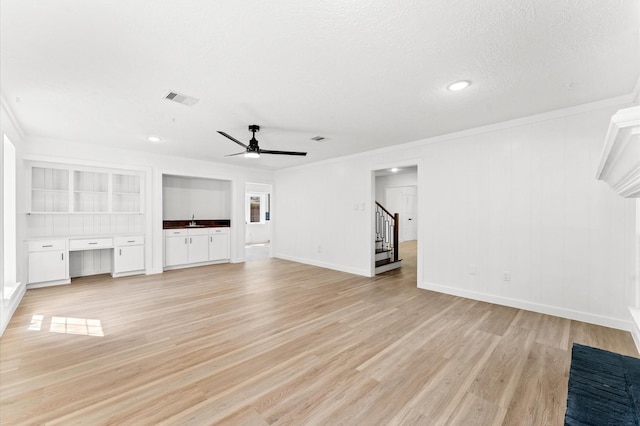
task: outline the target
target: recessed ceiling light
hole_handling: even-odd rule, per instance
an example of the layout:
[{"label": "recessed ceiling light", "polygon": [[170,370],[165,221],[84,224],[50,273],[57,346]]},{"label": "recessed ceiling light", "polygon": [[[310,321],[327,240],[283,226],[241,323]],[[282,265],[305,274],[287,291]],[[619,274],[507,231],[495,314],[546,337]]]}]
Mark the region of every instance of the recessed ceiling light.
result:
[{"label": "recessed ceiling light", "polygon": [[399,171],[399,169],[395,167],[389,170],[394,173],[395,173]]},{"label": "recessed ceiling light", "polygon": [[453,91],[457,91],[462,90],[466,88],[471,84],[470,81],[465,80],[461,80],[453,83],[448,86],[448,90]]},{"label": "recessed ceiling light", "polygon": [[154,136],[150,136],[146,139],[148,139],[148,141],[155,143],[160,142],[161,139],[158,137]]}]

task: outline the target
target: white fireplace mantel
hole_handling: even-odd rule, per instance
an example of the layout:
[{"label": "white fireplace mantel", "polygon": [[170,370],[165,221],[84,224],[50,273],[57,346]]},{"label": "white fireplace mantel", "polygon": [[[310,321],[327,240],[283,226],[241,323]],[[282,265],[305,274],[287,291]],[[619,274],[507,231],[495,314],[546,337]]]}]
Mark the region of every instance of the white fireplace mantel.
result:
[{"label": "white fireplace mantel", "polygon": [[601,156],[599,167],[596,176],[598,180],[603,180],[620,195],[627,198],[640,198],[640,105],[619,110],[612,118],[610,122]]}]

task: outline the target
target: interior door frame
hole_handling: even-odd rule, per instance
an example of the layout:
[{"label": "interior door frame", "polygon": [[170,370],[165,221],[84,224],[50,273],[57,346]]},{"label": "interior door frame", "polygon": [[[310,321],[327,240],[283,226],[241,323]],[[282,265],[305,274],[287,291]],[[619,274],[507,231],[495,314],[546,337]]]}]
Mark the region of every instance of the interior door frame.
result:
[{"label": "interior door frame", "polygon": [[[384,163],[380,163],[370,166],[369,171],[370,186],[369,203],[370,208],[369,221],[369,239],[366,243],[370,254],[370,260],[369,277],[375,276],[375,231],[374,227],[376,210],[375,205],[376,201],[375,194],[376,187],[375,172],[381,170],[387,170],[395,167],[399,168],[408,167],[416,167],[417,171],[417,179],[416,183],[417,195],[417,209],[416,216],[420,217],[420,212],[425,211],[425,197],[420,195],[420,188],[426,186],[422,184],[424,171],[422,159],[416,159],[400,160]],[[417,229],[417,279],[416,286],[419,287],[424,281],[423,275],[424,267],[423,257],[424,243],[423,233],[424,225],[423,220],[418,220]]]},{"label": "interior door frame", "polygon": [[[246,261],[246,237],[247,227],[251,225],[246,221],[246,217],[250,193],[255,195],[260,194],[265,195],[265,199],[268,204],[267,208],[269,213],[269,218],[265,220],[265,224],[268,224],[269,228],[269,257],[272,258],[274,251],[274,241],[273,216],[272,214],[274,206],[274,188],[275,186],[273,182],[259,181],[244,181],[243,216],[242,226],[243,230],[243,243],[242,245],[243,257]],[[258,190],[250,189],[251,185],[264,186],[263,190]]]}]

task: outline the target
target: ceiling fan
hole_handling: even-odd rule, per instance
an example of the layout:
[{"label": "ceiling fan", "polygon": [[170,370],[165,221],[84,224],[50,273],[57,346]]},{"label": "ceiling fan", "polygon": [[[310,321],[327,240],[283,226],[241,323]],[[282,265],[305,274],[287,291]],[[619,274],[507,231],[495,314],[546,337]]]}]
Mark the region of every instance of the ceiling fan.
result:
[{"label": "ceiling fan", "polygon": [[234,156],[243,154],[247,158],[259,158],[261,154],[289,155],[300,156],[306,156],[307,152],[282,151],[261,149],[258,145],[258,142],[254,134],[260,130],[260,125],[249,125],[248,127],[249,131],[253,133],[253,135],[248,146],[223,131],[219,131],[217,132],[226,137],[246,149],[245,151],[238,153],[227,155],[228,156]]}]

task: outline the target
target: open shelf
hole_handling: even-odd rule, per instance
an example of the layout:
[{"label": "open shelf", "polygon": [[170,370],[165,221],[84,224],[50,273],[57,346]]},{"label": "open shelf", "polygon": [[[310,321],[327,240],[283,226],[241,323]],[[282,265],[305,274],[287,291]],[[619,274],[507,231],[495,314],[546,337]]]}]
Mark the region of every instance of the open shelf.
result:
[{"label": "open shelf", "polygon": [[32,165],[30,175],[30,204],[27,209],[28,214],[68,214],[115,213],[142,214],[142,179],[140,175],[135,173],[116,173],[106,169],[93,171],[79,170],[71,166],[52,167]]}]

